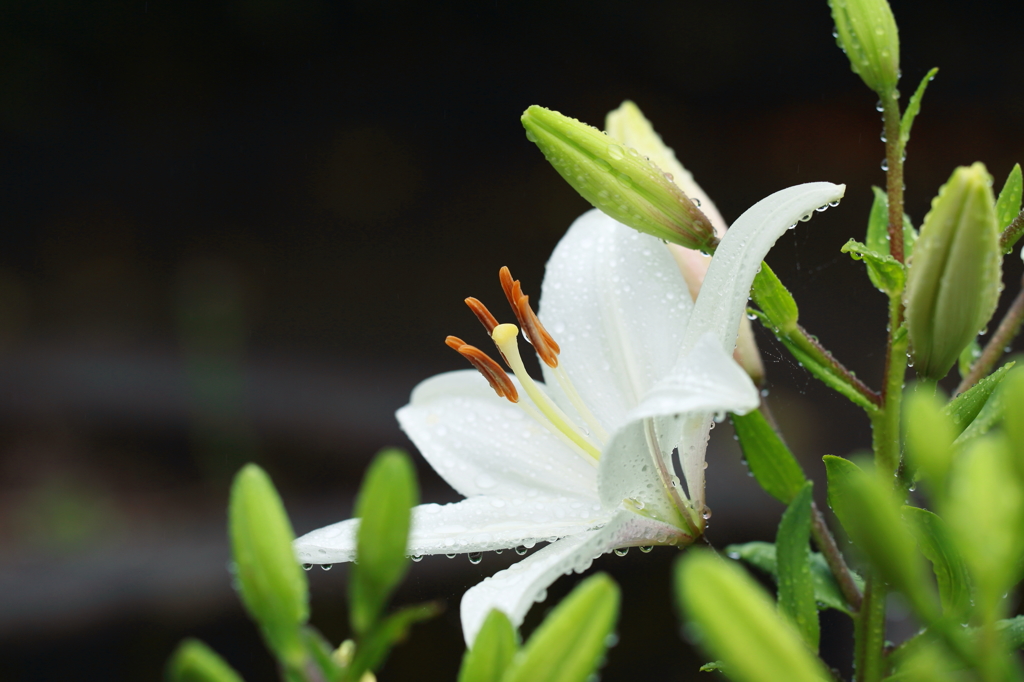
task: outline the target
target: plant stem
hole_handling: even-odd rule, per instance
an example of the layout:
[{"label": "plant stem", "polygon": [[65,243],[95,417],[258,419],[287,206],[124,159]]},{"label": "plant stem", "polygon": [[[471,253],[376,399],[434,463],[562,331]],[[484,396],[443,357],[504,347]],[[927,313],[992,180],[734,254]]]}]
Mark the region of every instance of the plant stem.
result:
[{"label": "plant stem", "polygon": [[954,395],[962,393],[976,384],[990,372],[1019,331],[1024,318],[1024,280],[1022,280],[1022,288],[996,330],[989,340],[981,354],[957,388]]},{"label": "plant stem", "polygon": [[890,474],[896,474],[900,460],[900,419],[902,392],[907,364],[907,354],[908,338],[902,326],[903,318],[903,308],[900,295],[890,298],[889,330],[885,366],[885,382],[883,386],[883,405],[881,410],[872,417],[873,445],[876,466]]},{"label": "plant stem", "polygon": [[1000,248],[1006,251],[1019,239],[1024,230],[1024,210],[1022,210],[1011,222],[1005,229],[1001,235],[1000,240]]},{"label": "plant stem", "polygon": [[822,513],[812,500],[811,505],[812,516],[811,521],[811,532],[817,546],[836,579],[846,601],[855,611],[860,611],[862,603],[862,595],[844,558],[828,526]]},{"label": "plant stem", "polygon": [[898,262],[905,263],[903,232],[903,151],[900,135],[901,118],[897,92],[893,91],[896,96],[884,93],[881,97],[883,112],[883,123],[886,142],[886,167],[888,207],[888,232],[890,240],[890,253]]},{"label": "plant stem", "polygon": [[867,579],[861,609],[855,621],[855,665],[854,682],[877,682],[882,679],[884,671],[884,662],[883,651],[885,635],[885,604],[886,594],[884,582],[872,572]]},{"label": "plant stem", "polygon": [[797,324],[796,329],[798,333],[789,337],[799,348],[810,355],[822,365],[830,369],[835,375],[840,377],[852,386],[870,402],[881,407],[882,401],[882,396],[870,388],[839,361],[820,342],[817,338],[805,330],[801,325]]}]

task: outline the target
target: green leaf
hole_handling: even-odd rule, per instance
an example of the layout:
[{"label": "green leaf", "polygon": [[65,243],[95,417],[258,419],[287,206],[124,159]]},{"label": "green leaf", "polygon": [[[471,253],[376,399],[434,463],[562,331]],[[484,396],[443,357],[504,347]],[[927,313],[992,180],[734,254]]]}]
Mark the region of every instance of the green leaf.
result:
[{"label": "green leaf", "polygon": [[[832,608],[852,616],[852,609],[843,597],[842,592],[823,555],[815,552],[810,554],[810,568],[815,600],[819,609]],[[759,542],[750,542],[745,544],[730,545],[725,548],[726,553],[733,559],[741,559],[747,563],[771,575],[773,579],[777,579],[776,547],[773,543]],[[853,580],[862,591],[864,587],[863,579],[853,572]]]},{"label": "green leaf", "polygon": [[804,485],[806,478],[798,462],[759,410],[755,410],[745,415],[733,415],[732,419],[744,457],[751,472],[764,490],[785,504],[789,504]]},{"label": "green leaf", "polygon": [[[888,198],[886,192],[877,186],[872,187],[874,197],[872,206],[869,216],[869,222],[864,243],[869,250],[882,255],[891,255],[890,242],[888,232]],[[905,260],[911,257],[917,237],[917,233],[912,224],[909,216],[904,214],[903,226],[904,230],[904,252]],[[876,288],[881,288],[876,282]]]},{"label": "green leaf", "polygon": [[504,677],[502,682],[585,682],[597,669],[606,651],[608,638],[617,622],[620,597],[619,588],[607,574],[599,573],[583,581],[551,612],[530,638]]},{"label": "green leaf", "polygon": [[766,263],[762,263],[760,270],[756,274],[752,287],[751,293],[767,320],[766,326],[777,335],[788,336],[795,332],[799,314],[798,308],[794,298]]},{"label": "green leaf", "polygon": [[793,627],[780,616],[768,594],[744,571],[731,562],[726,562],[711,553],[691,550],[677,562],[675,574],[676,593],[686,618],[698,626],[702,648],[723,661],[728,668],[730,678],[736,682],[821,682],[831,678],[820,662],[809,650]]},{"label": "green leaf", "polygon": [[360,635],[370,630],[379,617],[393,589],[402,580],[409,564],[406,552],[411,508],[417,504],[418,491],[414,469],[407,455],[400,450],[385,450],[380,453],[371,464],[365,476],[356,504],[356,515],[361,519],[357,539],[357,560],[350,570],[350,618],[353,630]]},{"label": "green leaf", "polygon": [[412,624],[435,618],[442,610],[441,606],[432,602],[404,608],[377,622],[371,630],[360,640],[351,663],[346,670],[346,679],[352,682],[361,682],[364,672],[378,670],[385,660],[391,648],[405,639]]},{"label": "green leaf", "polygon": [[945,413],[951,416],[957,435],[963,432],[978,416],[994,391],[999,385],[1010,369],[1015,365],[1015,361],[1010,361],[966,391],[953,399],[945,409]]},{"label": "green leaf", "polygon": [[938,70],[937,67],[930,70],[921,81],[918,87],[910,99],[901,121],[900,130],[900,147],[901,151],[905,148],[910,136],[911,129],[915,119],[919,112],[923,96],[929,82],[933,80]]},{"label": "green leaf", "polygon": [[997,627],[1009,648],[1014,649],[1019,649],[1024,647],[1024,616],[1018,616],[1016,617],[1002,620],[997,623]]},{"label": "green leaf", "polygon": [[[1001,406],[1000,412],[1003,419],[1003,427],[1014,451],[1018,453],[1024,453],[1024,366],[1011,372],[1003,383],[996,397]],[[1024,457],[1017,456],[1013,461],[1020,479],[1024,482]],[[990,402],[997,400],[993,398]]]},{"label": "green leaf", "polygon": [[958,360],[958,372],[962,380],[967,377],[973,364],[980,358],[982,351],[981,347],[976,337],[962,350]]},{"label": "green leaf", "polygon": [[242,682],[242,677],[214,651],[201,641],[194,639],[187,639],[182,642],[168,661],[166,676],[169,682]]},{"label": "green leaf", "polygon": [[500,682],[518,649],[518,645],[516,632],[508,618],[503,612],[494,609],[487,617],[480,629],[472,646],[464,656],[458,678],[458,682]]},{"label": "green leaf", "polygon": [[1002,391],[993,391],[979,412],[954,442],[955,447],[963,446],[969,442],[987,434],[991,428],[1003,420],[1004,412],[1004,400]]},{"label": "green leaf", "polygon": [[229,505],[229,531],[240,595],[247,610],[258,623],[269,646],[283,662],[291,666],[299,666],[305,657],[305,648],[301,640],[301,627],[308,619],[308,588],[305,576],[291,549],[295,536],[280,498],[266,473],[255,464],[247,464],[236,476],[232,486]]},{"label": "green leaf", "polygon": [[1021,211],[1022,193],[1024,186],[1020,164],[1015,164],[1008,177],[996,201],[996,213],[1000,230],[1004,230]]},{"label": "green leaf", "polygon": [[866,245],[851,239],[840,250],[844,253],[848,253],[856,260],[863,260],[868,270],[869,278],[876,287],[891,297],[900,295],[903,289],[905,281],[905,270],[904,265],[890,255],[876,252],[870,249]]},{"label": "green leaf", "polygon": [[828,484],[828,497],[830,505],[854,543],[865,553],[885,580],[901,590],[925,622],[931,622],[937,615],[937,605],[920,556],[915,550],[915,544],[901,517],[891,491],[891,485],[868,475],[850,461],[835,456],[825,456]]},{"label": "green leaf", "polygon": [[917,472],[923,474],[933,493],[940,494],[945,490],[946,477],[954,455],[953,442],[959,432],[955,429],[954,420],[946,411],[943,398],[936,394],[935,384],[917,383],[906,392],[903,419],[907,459]]},{"label": "green leaf", "polygon": [[950,538],[948,529],[942,519],[930,511],[912,506],[903,506],[901,511],[924,556],[931,562],[938,586],[944,613],[961,622],[969,611],[971,598],[970,579],[965,562]]},{"label": "green leaf", "polygon": [[807,481],[784,513],[778,528],[776,540],[778,595],[779,610],[796,628],[812,651],[817,651],[820,635],[817,606],[810,562],[810,531],[813,482]]},{"label": "green leaf", "polygon": [[719,671],[725,673],[725,667],[722,661],[713,661],[702,665],[699,669],[700,672],[712,672]]}]

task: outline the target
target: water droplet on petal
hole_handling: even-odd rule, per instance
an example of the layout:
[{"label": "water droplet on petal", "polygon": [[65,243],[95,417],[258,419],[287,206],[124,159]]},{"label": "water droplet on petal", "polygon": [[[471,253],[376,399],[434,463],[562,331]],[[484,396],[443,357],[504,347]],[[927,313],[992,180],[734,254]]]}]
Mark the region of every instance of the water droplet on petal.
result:
[{"label": "water droplet on petal", "polygon": [[624,556],[628,553],[629,549],[628,547],[623,547],[625,548],[618,548],[614,549],[614,551],[615,555],[620,557]]},{"label": "water droplet on petal", "polygon": [[483,556],[482,552],[474,552],[468,554],[468,558],[471,564],[476,565],[481,563]]},{"label": "water droplet on petal", "polygon": [[705,505],[702,510],[701,515],[704,520],[710,519],[712,515],[712,511],[709,507]]},{"label": "water droplet on petal", "polygon": [[519,555],[521,556],[526,554],[528,550],[525,546],[516,546],[515,548],[515,552]]},{"label": "water droplet on petal", "polygon": [[412,555],[410,559],[414,562],[418,562],[422,561],[423,557],[422,555]]},{"label": "water droplet on petal", "polygon": [[448,559],[452,559],[455,558],[456,554],[457,553],[446,553],[446,555],[445,555]]},{"label": "water droplet on petal", "polygon": [[312,569],[313,564],[309,563],[303,563],[302,566],[303,570],[308,571]]},{"label": "water droplet on petal", "polygon": [[640,551],[644,553],[649,553],[653,550],[653,546],[642,546],[638,548],[640,549]]}]

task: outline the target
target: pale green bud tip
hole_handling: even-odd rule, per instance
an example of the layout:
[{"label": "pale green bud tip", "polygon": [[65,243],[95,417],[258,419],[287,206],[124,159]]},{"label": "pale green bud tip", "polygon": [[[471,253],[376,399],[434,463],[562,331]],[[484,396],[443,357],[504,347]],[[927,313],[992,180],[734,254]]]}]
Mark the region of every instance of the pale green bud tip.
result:
[{"label": "pale green bud tip", "polygon": [[976,163],[971,166],[957,168],[932,202],[932,207],[925,219],[910,262],[904,297],[908,330],[916,369],[919,375],[933,379],[941,379],[957,360],[961,351],[986,325],[995,309],[1001,288],[1001,257],[998,228],[990,177],[983,164]]},{"label": "pale green bud tip", "polygon": [[169,661],[167,669],[167,679],[171,682],[242,682],[242,677],[217,654],[202,642],[194,639],[186,639],[179,646]]},{"label": "pale green bud tip", "polygon": [[260,625],[271,647],[284,656],[299,655],[298,631],[308,618],[308,589],[305,576],[293,553],[292,546],[295,536],[281,500],[266,472],[254,464],[248,464],[240,470],[233,483],[229,505],[229,531],[238,587],[242,600],[250,614]]},{"label": "pale green bud tip", "polygon": [[671,177],[638,152],[595,128],[579,121],[539,106],[530,106],[521,118],[528,139],[536,144],[558,173],[582,196],[594,206],[616,220],[632,228],[670,242],[711,253],[718,244],[711,221],[676,185]]},{"label": "pale green bud tip", "polygon": [[838,44],[850,61],[851,69],[861,77],[868,86],[882,97],[896,96],[896,86],[900,76],[899,61],[899,41],[897,27],[888,0],[829,0],[835,27],[834,34]]}]

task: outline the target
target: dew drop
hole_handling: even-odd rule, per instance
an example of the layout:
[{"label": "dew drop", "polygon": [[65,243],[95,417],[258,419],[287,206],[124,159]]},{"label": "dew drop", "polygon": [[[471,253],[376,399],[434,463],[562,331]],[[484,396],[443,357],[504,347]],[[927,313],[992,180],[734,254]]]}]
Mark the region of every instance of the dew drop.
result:
[{"label": "dew drop", "polygon": [[607,172],[611,172],[611,165],[606,161],[600,158],[594,158],[594,164],[603,171]]},{"label": "dew drop", "polygon": [[468,558],[471,564],[476,565],[481,563],[483,556],[482,552],[474,552],[468,554]]},{"label": "dew drop", "polygon": [[614,549],[615,555],[621,557],[626,556],[629,550],[629,547],[625,547],[619,548]]},{"label": "dew drop", "polygon": [[493,551],[495,551],[495,554],[499,554],[500,555],[505,550],[501,549],[497,549]]},{"label": "dew drop", "polygon": [[705,505],[702,510],[701,515],[704,520],[710,519],[712,515],[712,511],[709,507]]},{"label": "dew drop", "polygon": [[410,559],[414,562],[418,562],[422,561],[423,557],[422,555],[412,555]]},{"label": "dew drop", "polygon": [[445,555],[448,559],[452,559],[455,558],[456,554],[457,553],[446,553],[446,555]]},{"label": "dew drop", "polygon": [[333,566],[333,564],[321,564],[321,566],[320,566],[322,570],[327,571],[331,570]]},{"label": "dew drop", "polygon": [[702,204],[699,198],[694,197],[692,198],[691,199],[693,203],[694,203],[696,207],[700,208]]},{"label": "dew drop", "polygon": [[521,556],[526,554],[528,550],[525,546],[516,546],[515,548],[515,552],[519,555]]},{"label": "dew drop", "polygon": [[649,553],[653,550],[653,546],[642,546],[638,548],[640,549],[640,551],[644,553]]},{"label": "dew drop", "polygon": [[608,147],[608,153],[610,157],[616,160],[620,160],[624,158],[623,151],[621,147],[615,144],[609,144]]},{"label": "dew drop", "polygon": [[889,169],[888,159],[883,159],[880,165],[881,169],[882,170],[887,172]]},{"label": "dew drop", "polygon": [[303,563],[302,566],[303,570],[308,571],[312,569],[313,564],[309,563]]},{"label": "dew drop", "polygon": [[809,221],[812,217],[810,213],[809,213],[799,218],[800,222],[805,222]]}]

